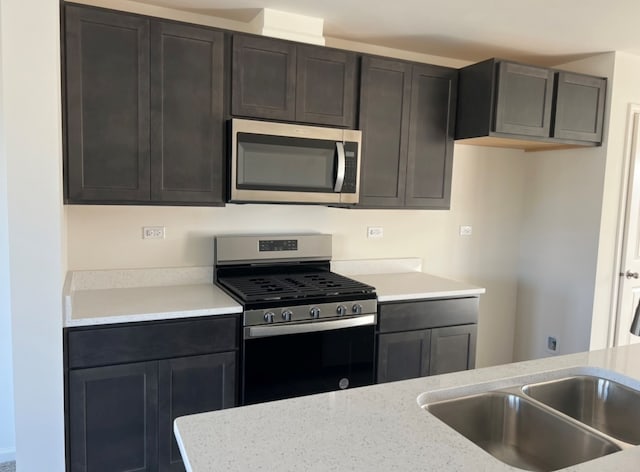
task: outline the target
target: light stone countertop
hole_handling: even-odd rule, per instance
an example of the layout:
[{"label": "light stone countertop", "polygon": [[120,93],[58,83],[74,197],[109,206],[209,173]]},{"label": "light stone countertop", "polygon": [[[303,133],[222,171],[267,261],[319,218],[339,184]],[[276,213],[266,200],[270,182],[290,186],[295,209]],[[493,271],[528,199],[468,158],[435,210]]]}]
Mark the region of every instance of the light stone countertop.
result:
[{"label": "light stone countertop", "polygon": [[485,293],[485,289],[471,284],[436,276],[423,272],[421,258],[401,258],[399,259],[371,259],[332,261],[332,270],[359,281],[375,287],[379,302],[390,302],[395,301],[473,296],[478,296]]},{"label": "light stone countertop", "polygon": [[77,291],[74,296],[72,316],[65,320],[65,327],[158,320],[241,313],[243,307],[213,284],[209,284],[183,285],[156,287],[141,287],[87,290]]},{"label": "light stone countertop", "polygon": [[383,274],[350,275],[351,278],[375,287],[379,302],[385,302],[437,298],[446,298],[466,296],[478,296],[484,293],[486,289],[469,284],[439,277],[421,272],[407,272],[403,273]]},{"label": "light stone countertop", "polygon": [[[174,429],[188,472],[309,471],[497,471],[521,470],[504,464],[419,407],[417,397],[422,401],[434,401],[522,384],[527,381],[541,381],[579,373],[605,376],[640,390],[640,344],[626,347],[570,355],[365,387],[182,417],[174,421]],[[562,470],[586,472],[617,471],[638,471],[640,467],[640,446],[637,446]]]},{"label": "light stone countertop", "polygon": [[70,272],[65,283],[64,294],[64,314],[63,327],[70,327],[183,318],[242,313],[242,306],[212,282],[212,267],[195,267],[190,268],[106,270],[107,271],[80,271]]},{"label": "light stone countertop", "polygon": [[[242,313],[242,306],[212,283],[213,267],[201,267],[107,270],[73,271],[68,274],[63,292],[64,308],[63,327],[71,327],[182,318],[226,314]],[[332,261],[332,269],[375,287],[379,302],[481,295],[486,289],[420,272],[421,260],[416,258],[342,261]]]}]

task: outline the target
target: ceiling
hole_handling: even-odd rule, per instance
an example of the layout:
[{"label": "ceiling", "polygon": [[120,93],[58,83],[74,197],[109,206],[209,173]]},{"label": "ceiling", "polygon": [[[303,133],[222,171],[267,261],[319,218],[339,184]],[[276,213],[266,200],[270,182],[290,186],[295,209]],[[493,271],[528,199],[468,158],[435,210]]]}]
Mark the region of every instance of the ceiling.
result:
[{"label": "ceiling", "polygon": [[424,53],[473,61],[494,57],[533,62],[542,65],[553,65],[596,53],[610,51],[622,51],[640,55],[640,34],[636,32],[640,17],[640,0],[390,0],[386,1],[376,0],[137,0],[147,3],[242,21],[250,21],[263,7],[325,19],[325,35]]}]

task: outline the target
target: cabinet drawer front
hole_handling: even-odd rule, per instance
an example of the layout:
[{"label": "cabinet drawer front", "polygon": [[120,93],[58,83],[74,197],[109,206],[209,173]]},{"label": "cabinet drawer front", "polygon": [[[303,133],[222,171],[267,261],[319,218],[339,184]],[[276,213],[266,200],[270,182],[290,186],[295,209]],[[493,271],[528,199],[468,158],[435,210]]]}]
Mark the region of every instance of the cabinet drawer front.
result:
[{"label": "cabinet drawer front", "polygon": [[225,317],[220,318],[146,324],[101,328],[68,330],[68,368],[79,368],[194,355],[233,350],[238,347],[238,317]]},{"label": "cabinet drawer front", "polygon": [[410,302],[379,304],[379,329],[380,333],[422,329],[456,325],[477,323],[478,311],[478,297],[430,300]]}]

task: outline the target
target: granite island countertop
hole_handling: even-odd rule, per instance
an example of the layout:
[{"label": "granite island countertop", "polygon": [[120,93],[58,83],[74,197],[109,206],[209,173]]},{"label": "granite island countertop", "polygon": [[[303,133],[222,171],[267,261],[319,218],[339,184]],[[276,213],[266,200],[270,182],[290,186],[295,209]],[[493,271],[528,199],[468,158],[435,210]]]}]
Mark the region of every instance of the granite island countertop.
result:
[{"label": "granite island countertop", "polygon": [[[602,375],[640,390],[640,344],[605,350],[554,357],[538,360],[358,388],[181,417],[174,422],[174,429],[188,472],[228,471],[392,471],[426,470],[449,471],[507,471],[520,470],[502,463],[430,414],[419,407],[418,399],[433,401],[519,385],[526,381],[541,381],[580,373]],[[589,472],[608,470],[637,471],[640,467],[640,446],[636,446],[562,470]]]}]

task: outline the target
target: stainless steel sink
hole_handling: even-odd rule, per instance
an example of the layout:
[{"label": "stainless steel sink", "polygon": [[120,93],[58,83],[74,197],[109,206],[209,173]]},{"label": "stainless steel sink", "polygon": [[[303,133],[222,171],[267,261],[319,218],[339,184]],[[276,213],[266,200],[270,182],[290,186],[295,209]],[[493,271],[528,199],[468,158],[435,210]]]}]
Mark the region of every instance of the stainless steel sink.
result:
[{"label": "stainless steel sink", "polygon": [[563,417],[521,396],[510,392],[494,391],[471,396],[431,403],[423,406],[432,414],[498,459],[510,465],[528,470],[539,471],[552,471],[597,458],[621,450],[614,442],[584,427],[569,418]]},{"label": "stainless steel sink", "polygon": [[557,410],[610,436],[630,444],[636,445],[640,444],[640,393],[616,382],[598,377],[588,376],[576,376],[558,380],[524,386],[522,390],[525,394]]}]

